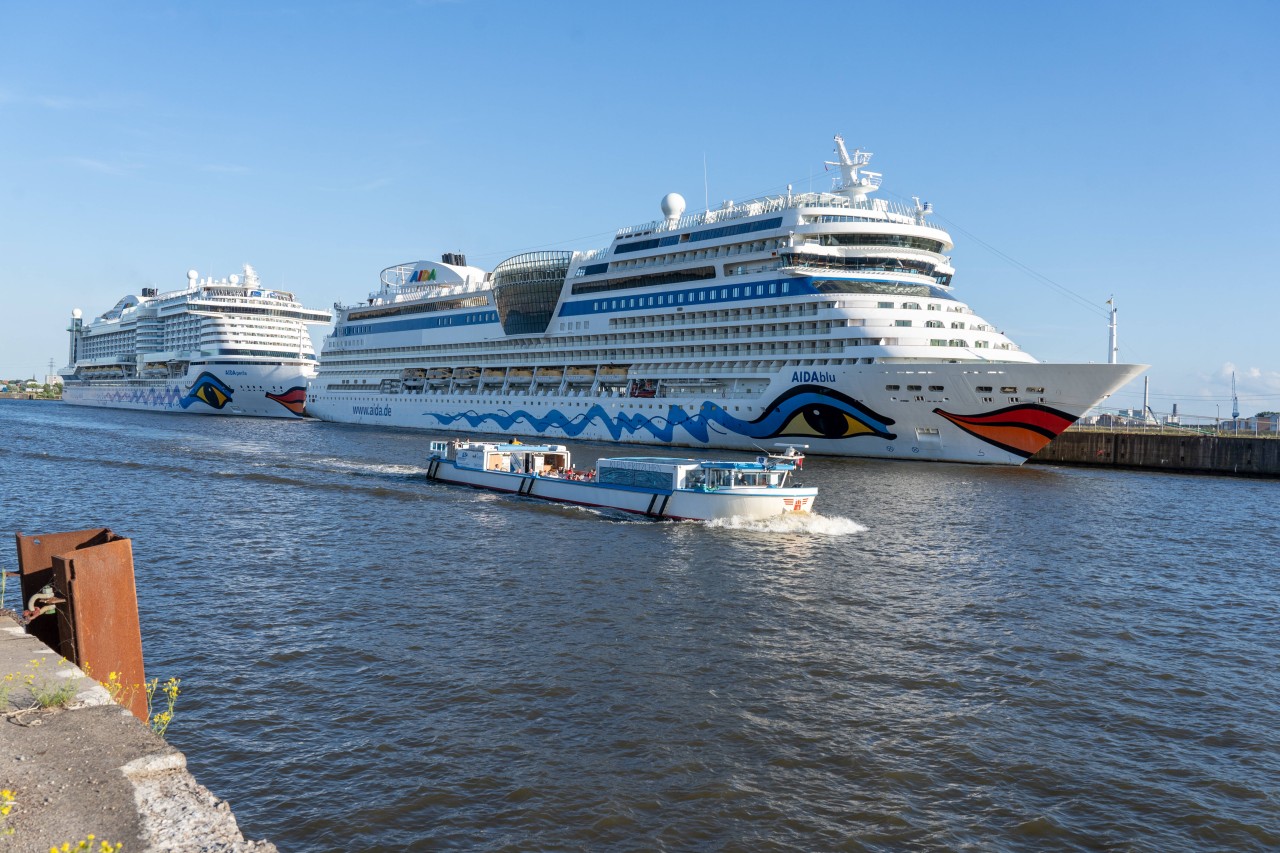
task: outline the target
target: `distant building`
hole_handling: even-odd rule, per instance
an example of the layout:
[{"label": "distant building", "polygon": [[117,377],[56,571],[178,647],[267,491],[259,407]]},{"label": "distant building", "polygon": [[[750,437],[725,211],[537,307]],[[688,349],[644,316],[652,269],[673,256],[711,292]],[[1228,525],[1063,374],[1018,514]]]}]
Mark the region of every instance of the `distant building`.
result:
[{"label": "distant building", "polygon": [[56,374],[50,374],[45,376],[44,383],[47,385],[59,385],[63,383],[63,377]]},{"label": "distant building", "polygon": [[1256,434],[1280,434],[1280,413],[1273,413],[1269,412],[1259,414],[1250,418],[1237,418],[1225,421],[1221,424],[1220,431],[1224,432]]}]

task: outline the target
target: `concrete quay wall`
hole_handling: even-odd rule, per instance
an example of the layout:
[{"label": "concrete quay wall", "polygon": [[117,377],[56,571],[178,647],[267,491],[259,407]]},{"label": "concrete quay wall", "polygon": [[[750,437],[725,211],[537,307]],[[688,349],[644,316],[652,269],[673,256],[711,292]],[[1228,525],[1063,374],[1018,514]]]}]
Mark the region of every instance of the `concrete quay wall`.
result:
[{"label": "concrete quay wall", "polygon": [[1030,463],[1094,466],[1257,477],[1280,477],[1280,439],[1249,436],[1207,436],[1170,433],[1107,432],[1069,429],[1031,458]]},{"label": "concrete quay wall", "polygon": [[[0,851],[45,851],[96,836],[93,851],[102,840],[123,844],[123,853],[277,853],[271,842],[245,840],[228,805],[197,782],[187,770],[185,757],[113,700],[105,688],[22,629],[12,617],[0,613],[0,698],[0,787],[13,798],[8,815],[0,815]],[[39,708],[33,692],[56,689],[66,684],[69,701],[59,707]]]}]

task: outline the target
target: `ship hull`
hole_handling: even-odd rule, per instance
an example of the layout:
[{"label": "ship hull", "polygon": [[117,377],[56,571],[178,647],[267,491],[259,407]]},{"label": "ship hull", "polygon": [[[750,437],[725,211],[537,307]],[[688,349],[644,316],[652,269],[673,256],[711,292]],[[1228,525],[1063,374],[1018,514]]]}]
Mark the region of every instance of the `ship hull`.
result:
[{"label": "ship hull", "polygon": [[734,517],[752,519],[767,519],[800,512],[811,512],[817,496],[817,488],[773,488],[717,490],[677,489],[653,489],[617,486],[534,475],[470,469],[458,466],[451,461],[433,460],[428,469],[428,477],[442,482],[593,508],[606,508],[660,519],[701,521]]},{"label": "ship hull", "polygon": [[94,407],[207,415],[265,417],[296,419],[304,416],[306,385],[314,376],[314,366],[268,364],[195,364],[180,378],[123,380],[115,379],[66,381],[62,399],[69,404]]},{"label": "ship hull", "polygon": [[425,389],[420,393],[326,392],[313,385],[307,404],[308,414],[333,422],[403,427],[438,432],[488,433],[706,449],[753,450],[779,441],[804,442],[812,454],[1011,465],[1019,465],[1103,399],[1143,371],[1142,365],[1003,363],[914,363],[787,368],[774,375],[765,386],[748,396],[725,390],[719,394],[648,398],[579,393],[502,393],[502,389],[478,390]]}]

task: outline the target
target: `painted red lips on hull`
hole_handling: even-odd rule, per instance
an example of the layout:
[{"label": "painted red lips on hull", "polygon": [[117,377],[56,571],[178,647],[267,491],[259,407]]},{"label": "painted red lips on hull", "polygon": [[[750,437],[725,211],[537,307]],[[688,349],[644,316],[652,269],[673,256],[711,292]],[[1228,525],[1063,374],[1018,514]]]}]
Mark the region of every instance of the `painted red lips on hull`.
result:
[{"label": "painted red lips on hull", "polygon": [[1076,417],[1046,406],[1035,404],[1023,404],[975,415],[958,415],[934,408],[935,413],[945,418],[966,432],[994,446],[1024,458],[1029,458],[1045,446],[1074,422]]},{"label": "painted red lips on hull", "polygon": [[304,413],[306,398],[306,387],[297,386],[281,394],[265,393],[266,397],[279,403],[294,414],[301,417]]}]

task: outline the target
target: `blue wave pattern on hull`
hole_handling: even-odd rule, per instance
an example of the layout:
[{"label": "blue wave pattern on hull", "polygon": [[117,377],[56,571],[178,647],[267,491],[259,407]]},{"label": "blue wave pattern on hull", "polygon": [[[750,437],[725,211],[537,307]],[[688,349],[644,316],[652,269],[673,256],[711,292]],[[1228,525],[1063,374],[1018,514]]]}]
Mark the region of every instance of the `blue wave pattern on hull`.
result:
[{"label": "blue wave pattern on hull", "polygon": [[699,413],[691,415],[679,406],[669,405],[666,415],[649,416],[623,413],[611,415],[597,403],[586,412],[570,415],[554,409],[540,418],[526,411],[482,413],[473,410],[454,414],[426,413],[443,426],[451,426],[464,420],[472,430],[495,426],[497,431],[507,431],[522,421],[539,433],[557,429],[569,437],[578,437],[591,425],[603,426],[614,440],[644,432],[662,442],[673,442],[676,428],[682,428],[692,439],[706,443],[712,431],[723,434],[727,431],[753,439],[763,439],[788,436],[836,439],[870,436],[891,439],[897,437],[887,429],[895,421],[875,412],[843,394],[821,386],[803,385],[789,390],[769,405],[765,414],[753,421],[746,421],[730,415],[724,408],[710,401],[702,402]]},{"label": "blue wave pattern on hull", "polygon": [[151,388],[127,390],[116,392],[110,392],[103,395],[103,400],[110,403],[133,405],[145,405],[150,407],[170,409],[180,406],[183,394],[177,386],[167,386],[162,389]]},{"label": "blue wave pattern on hull", "polygon": [[115,404],[144,405],[149,407],[169,409],[178,408],[186,409],[198,402],[203,403],[217,410],[224,408],[231,400],[234,392],[232,388],[211,373],[203,372],[185,393],[177,386],[167,386],[162,389],[152,388],[126,390],[104,394],[104,401]]}]

